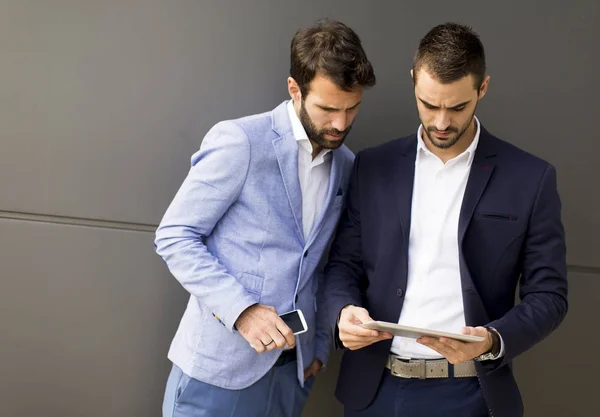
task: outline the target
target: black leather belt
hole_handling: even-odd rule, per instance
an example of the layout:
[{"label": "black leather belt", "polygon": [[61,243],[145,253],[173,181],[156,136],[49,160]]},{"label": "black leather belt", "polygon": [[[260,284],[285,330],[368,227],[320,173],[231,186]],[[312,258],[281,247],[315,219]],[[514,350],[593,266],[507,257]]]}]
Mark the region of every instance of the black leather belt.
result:
[{"label": "black leather belt", "polygon": [[297,359],[297,354],[295,346],[294,348],[282,351],[274,366],[282,366],[288,363]]}]

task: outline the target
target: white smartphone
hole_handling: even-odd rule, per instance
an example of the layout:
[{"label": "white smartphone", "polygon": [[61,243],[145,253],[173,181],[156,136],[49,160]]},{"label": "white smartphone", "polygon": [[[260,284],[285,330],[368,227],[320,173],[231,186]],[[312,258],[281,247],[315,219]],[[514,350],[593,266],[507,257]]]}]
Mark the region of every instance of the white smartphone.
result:
[{"label": "white smartphone", "polygon": [[281,314],[280,316],[283,320],[290,328],[295,335],[300,334],[306,332],[308,328],[305,319],[301,310],[294,310],[289,312]]}]

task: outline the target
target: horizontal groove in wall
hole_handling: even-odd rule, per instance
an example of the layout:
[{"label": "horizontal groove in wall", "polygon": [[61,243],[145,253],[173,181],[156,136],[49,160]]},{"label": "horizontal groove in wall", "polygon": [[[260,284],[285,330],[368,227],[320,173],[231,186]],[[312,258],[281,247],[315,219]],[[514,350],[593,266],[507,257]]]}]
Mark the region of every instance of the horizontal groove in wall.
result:
[{"label": "horizontal groove in wall", "polygon": [[[65,216],[47,215],[32,213],[5,211],[0,210],[0,218],[15,220],[29,221],[56,224],[112,229],[133,231],[154,232],[158,226],[154,224],[150,224],[122,222],[83,218]],[[596,267],[577,265],[568,265],[568,270],[572,272],[588,274],[600,274],[600,267]]]},{"label": "horizontal groove in wall", "polygon": [[579,265],[567,265],[569,272],[573,272],[587,274],[600,274],[600,267],[581,266]]},{"label": "horizontal groove in wall", "polygon": [[87,227],[102,228],[120,230],[148,232],[154,232],[158,225],[138,223],[82,218],[68,216],[48,215],[32,213],[5,211],[0,211],[0,218],[25,221],[38,222],[50,224],[58,224]]}]

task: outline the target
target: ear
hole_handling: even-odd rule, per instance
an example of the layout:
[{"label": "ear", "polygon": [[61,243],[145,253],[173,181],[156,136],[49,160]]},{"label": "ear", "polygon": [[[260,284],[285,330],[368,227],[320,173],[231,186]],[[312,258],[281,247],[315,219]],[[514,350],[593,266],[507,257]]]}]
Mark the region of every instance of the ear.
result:
[{"label": "ear", "polygon": [[301,91],[299,86],[297,82],[292,77],[288,77],[287,81],[288,89],[289,94],[292,100],[296,103],[300,103],[301,99]]},{"label": "ear", "polygon": [[490,78],[492,78],[488,75],[487,75],[482,82],[479,88],[478,98],[481,99],[484,97],[487,92],[489,84]]}]

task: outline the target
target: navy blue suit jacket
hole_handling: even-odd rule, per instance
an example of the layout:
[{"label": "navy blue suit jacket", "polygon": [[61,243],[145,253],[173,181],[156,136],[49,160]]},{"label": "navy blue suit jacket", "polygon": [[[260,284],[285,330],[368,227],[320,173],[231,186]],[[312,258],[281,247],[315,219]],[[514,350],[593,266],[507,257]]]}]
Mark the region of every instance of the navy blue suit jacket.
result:
[{"label": "navy blue suit jacket", "polygon": [[[567,311],[566,247],[554,166],[495,137],[482,128],[461,208],[458,233],[461,280],[466,323],[470,326],[488,325],[497,329],[505,342],[505,355],[501,359],[476,364],[485,399],[495,417],[513,417],[522,415],[523,405],[511,368],[512,360],[550,334],[563,319]],[[345,212],[342,216],[326,269],[326,304],[337,347],[341,347],[337,334],[337,318],[343,307],[351,303],[366,308],[374,320],[397,322],[402,308],[408,273],[408,250],[414,170],[417,146],[416,134],[359,152],[355,160]],[[372,403],[392,344],[390,339],[356,351],[346,350],[343,355],[336,393],[338,399],[350,409],[362,409]],[[521,302],[515,306],[517,284]]]}]

